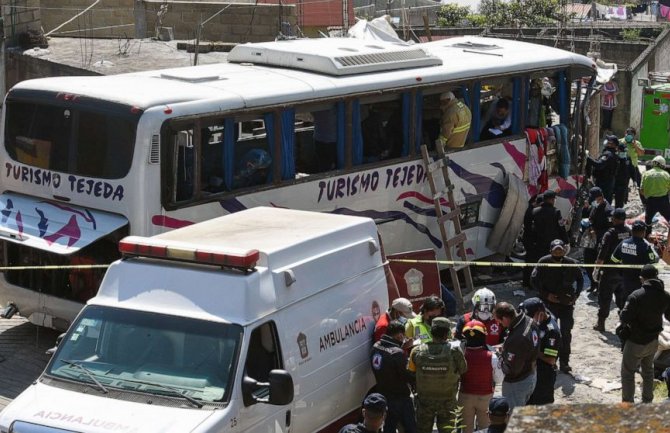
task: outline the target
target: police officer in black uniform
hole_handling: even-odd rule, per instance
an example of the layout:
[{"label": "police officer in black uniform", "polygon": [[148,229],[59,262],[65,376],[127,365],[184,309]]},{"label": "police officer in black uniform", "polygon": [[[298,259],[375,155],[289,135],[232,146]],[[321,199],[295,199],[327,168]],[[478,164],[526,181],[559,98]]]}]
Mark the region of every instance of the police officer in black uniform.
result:
[{"label": "police officer in black uniform", "polygon": [[[541,205],[543,201],[543,194],[539,194],[532,197],[529,201],[528,207],[524,216],[524,227],[522,239],[525,251],[525,263],[536,263],[541,256],[541,254],[537,251],[535,235],[534,231],[532,229],[532,223],[533,211]],[[528,266],[523,268],[523,283],[524,287],[530,287],[530,279],[532,271],[532,267]]]},{"label": "police officer in black uniform", "polygon": [[532,405],[541,405],[554,403],[554,387],[556,379],[556,362],[560,351],[561,341],[561,336],[558,325],[555,319],[547,309],[541,299],[536,297],[525,300],[518,308],[534,320],[538,327],[540,332],[540,350],[537,360],[537,383],[534,391],[528,403]]},{"label": "police officer in black uniform", "polygon": [[384,424],[384,419],[386,415],[387,403],[384,397],[378,393],[371,393],[363,400],[362,409],[363,421],[357,424],[347,424],[339,430],[339,433],[380,433]]},{"label": "police officer in black uniform", "polygon": [[[658,262],[659,257],[654,248],[645,238],[647,226],[643,221],[635,221],[632,226],[631,237],[622,241],[615,249],[611,257],[613,264],[638,265],[650,264]],[[640,269],[621,269],[622,280],[621,293],[615,299],[618,309],[622,309],[628,297],[632,292],[640,287]]]},{"label": "police officer in black uniform", "polygon": [[[605,321],[609,315],[612,295],[616,293],[618,297],[621,292],[622,281],[621,272],[615,268],[605,268],[601,271],[596,268],[594,271],[594,276],[600,274],[600,288],[598,294],[598,301],[599,307],[598,316],[598,320],[593,329],[600,332],[605,332]],[[625,209],[618,208],[613,211],[612,218],[612,222],[613,226],[607,230],[603,237],[599,247],[596,264],[612,264],[611,256],[620,242],[631,237],[631,228],[625,224],[626,214]]]},{"label": "police officer in black uniform", "polygon": [[410,397],[410,384],[413,379],[407,370],[407,357],[402,347],[405,340],[405,325],[397,320],[392,320],[387,327],[386,333],[382,335],[381,339],[374,344],[371,354],[371,364],[377,385],[376,390],[385,397],[388,406],[386,418],[384,425],[384,431],[395,432],[398,424],[402,425],[406,433],[416,433],[416,423],[413,403]]},{"label": "police officer in black uniform", "polygon": [[595,231],[596,237],[596,244],[600,245],[602,238],[607,230],[611,227],[611,221],[613,209],[609,202],[604,196],[602,189],[598,187],[593,187],[589,192],[589,198],[592,203],[589,215],[589,220],[591,224],[591,228]]},{"label": "police officer in black uniform", "polygon": [[618,167],[617,147],[619,142],[617,135],[610,135],[606,137],[605,147],[597,160],[588,156],[587,165],[587,170],[591,170],[595,179],[595,185],[602,189],[605,199],[611,203],[614,190],[615,178]]},{"label": "police officer in black uniform", "polygon": [[538,254],[545,254],[549,249],[551,242],[555,239],[560,239],[568,244],[568,236],[566,231],[563,226],[563,220],[560,210],[556,209],[554,205],[556,196],[555,190],[548,190],[543,193],[543,201],[541,205],[533,210],[531,220],[531,234],[535,241],[535,247]]},{"label": "police officer in black uniform", "polygon": [[628,200],[628,186],[633,173],[633,171],[631,160],[626,150],[626,144],[620,142],[617,147],[618,168],[615,176],[614,197],[615,205],[620,208],[624,207]]},{"label": "police officer in black uniform", "polygon": [[578,262],[571,258],[565,256],[567,248],[562,240],[556,239],[551,243],[550,254],[543,257],[538,261],[539,264],[548,263],[559,263],[572,265],[568,267],[550,267],[538,266],[533,270],[532,282],[538,291],[541,299],[560,324],[560,332],[562,336],[561,347],[559,352],[560,370],[566,374],[573,370],[569,364],[571,352],[572,329],[574,325],[574,305],[583,287],[584,281],[581,268],[575,266]]}]

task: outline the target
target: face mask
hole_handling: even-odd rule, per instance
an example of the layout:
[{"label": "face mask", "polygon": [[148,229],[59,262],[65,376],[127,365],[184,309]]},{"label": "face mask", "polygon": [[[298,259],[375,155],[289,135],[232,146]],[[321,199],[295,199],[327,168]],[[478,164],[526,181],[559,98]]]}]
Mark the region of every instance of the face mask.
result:
[{"label": "face mask", "polygon": [[634,137],[632,137],[634,136],[629,134],[625,136],[625,140],[627,143],[631,143],[632,142]]},{"label": "face mask", "polygon": [[485,321],[491,320],[492,316],[491,312],[487,311],[479,311],[477,312],[477,316],[480,320]]}]

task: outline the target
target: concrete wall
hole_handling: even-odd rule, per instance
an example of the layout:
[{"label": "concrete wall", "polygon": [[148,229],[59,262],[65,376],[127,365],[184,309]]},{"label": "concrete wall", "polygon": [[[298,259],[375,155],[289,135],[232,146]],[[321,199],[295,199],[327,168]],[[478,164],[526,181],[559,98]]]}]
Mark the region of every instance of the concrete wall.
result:
[{"label": "concrete wall", "polygon": [[93,4],[96,0],[40,0],[42,23],[45,33],[51,32],[55,35],[75,37],[128,37],[133,38],[135,35],[134,0],[100,0],[96,5],[67,24],[63,25]]},{"label": "concrete wall", "polygon": [[[637,70],[632,73],[630,82],[631,86],[630,93],[630,108],[629,125],[635,127],[639,132],[641,123],[641,115],[643,96],[643,87],[638,85],[638,79],[647,79],[649,70],[648,67],[649,63],[645,63]],[[622,131],[622,135],[626,131]]]},{"label": "concrete wall", "polygon": [[[280,12],[282,15],[282,22],[288,22],[293,27],[296,23],[296,8],[292,5],[285,5],[281,6],[268,4],[249,5],[231,4],[225,10],[206,24],[202,31],[201,39],[206,40],[240,43],[249,42],[260,42],[274,40],[279,32]],[[162,23],[163,27],[172,27],[175,39],[194,39],[198,23],[207,19],[226,7],[227,3],[221,2],[198,3],[187,1],[170,1],[168,12],[163,18]],[[159,0],[145,0],[147,28],[147,36],[153,36],[158,10],[163,2]]]},{"label": "concrete wall", "polygon": [[[296,7],[291,5],[240,3],[231,3],[219,1],[181,1],[169,0],[166,14],[162,17],[162,27],[172,27],[174,39],[195,39],[198,23],[208,19],[225,8],[225,10],[204,25],[201,39],[213,41],[234,42],[256,42],[273,40],[279,33],[280,13],[282,22],[289,23],[291,28],[296,24]],[[94,2],[91,0],[41,0],[42,14],[42,24],[46,33],[53,31],[53,35],[76,37],[99,38],[135,38],[154,37],[160,8],[165,2],[161,0],[101,0],[89,10],[77,16]]]},{"label": "concrete wall", "polygon": [[14,51],[9,51],[5,53],[6,61],[6,79],[5,81],[7,90],[17,83],[26,79],[41,78],[55,76],[96,75],[100,75],[98,73],[84,69],[77,68],[22,54],[22,53]]},{"label": "concrete wall", "polygon": [[18,35],[29,30],[35,31],[39,31],[41,27],[41,23],[40,0],[15,0],[13,3],[8,0],[2,0],[2,14],[4,29],[4,37],[12,44]]},{"label": "concrete wall", "polygon": [[[654,53],[653,59],[653,63],[650,63],[649,72],[658,71],[670,71],[670,35],[666,35],[666,37],[659,41],[657,41],[656,49]],[[665,32],[670,34],[670,30],[666,28]]]}]

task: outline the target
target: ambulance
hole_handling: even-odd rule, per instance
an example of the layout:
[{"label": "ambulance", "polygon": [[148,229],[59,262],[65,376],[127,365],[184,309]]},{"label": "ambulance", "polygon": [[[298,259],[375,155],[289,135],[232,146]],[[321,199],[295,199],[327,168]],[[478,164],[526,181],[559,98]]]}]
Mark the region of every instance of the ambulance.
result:
[{"label": "ambulance", "polygon": [[61,340],[43,374],[0,414],[0,433],[93,433],[280,432],[307,433],[337,429],[347,417],[359,413],[361,401],[375,383],[368,360],[375,320],[388,308],[388,289],[379,237],[372,219],[274,208],[257,207],[152,237],[127,237],[119,243],[123,258],[110,266],[96,296],[90,300]]}]

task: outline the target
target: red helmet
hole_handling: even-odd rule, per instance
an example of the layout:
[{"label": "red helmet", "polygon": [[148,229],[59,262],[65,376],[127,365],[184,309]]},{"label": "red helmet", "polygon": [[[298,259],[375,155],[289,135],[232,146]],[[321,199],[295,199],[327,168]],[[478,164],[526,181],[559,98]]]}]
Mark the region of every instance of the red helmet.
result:
[{"label": "red helmet", "polygon": [[477,320],[471,320],[465,324],[463,328],[462,333],[465,337],[474,337],[478,333],[483,335],[487,335],[487,330],[485,325],[481,322]]}]

